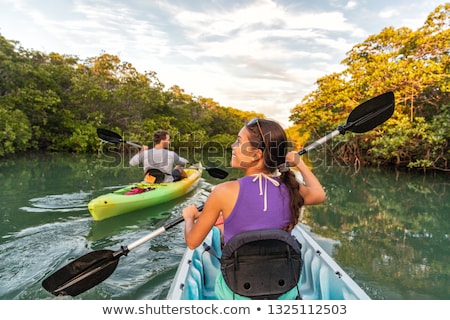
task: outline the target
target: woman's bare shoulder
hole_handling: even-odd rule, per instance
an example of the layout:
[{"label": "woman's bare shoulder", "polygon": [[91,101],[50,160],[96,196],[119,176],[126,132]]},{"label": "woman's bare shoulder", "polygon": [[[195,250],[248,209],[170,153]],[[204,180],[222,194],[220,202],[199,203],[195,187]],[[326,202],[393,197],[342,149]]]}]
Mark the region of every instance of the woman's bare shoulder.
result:
[{"label": "woman's bare shoulder", "polygon": [[213,192],[222,192],[234,190],[239,187],[239,182],[236,180],[232,180],[230,181],[224,182],[217,185],[213,188]]},{"label": "woman's bare shoulder", "polygon": [[210,196],[208,200],[210,200],[213,205],[221,211],[224,217],[227,217],[229,213],[233,209],[234,205],[237,200],[239,192],[239,182],[235,180],[231,181],[225,182],[216,186],[212,191]]}]

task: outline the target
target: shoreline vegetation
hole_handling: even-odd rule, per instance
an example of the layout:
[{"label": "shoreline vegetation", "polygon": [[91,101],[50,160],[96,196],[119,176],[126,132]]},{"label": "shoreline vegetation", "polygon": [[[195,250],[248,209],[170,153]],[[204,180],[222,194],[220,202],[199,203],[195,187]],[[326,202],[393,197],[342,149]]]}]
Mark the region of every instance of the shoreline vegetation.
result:
[{"label": "shoreline vegetation", "polygon": [[[271,117],[255,112],[245,112],[229,106],[222,106],[211,98],[192,96],[176,85],[166,89],[153,71],[139,73],[130,63],[122,61],[118,56],[105,53],[82,61],[76,56],[42,52],[23,48],[18,41],[5,39],[0,33],[0,119],[0,158],[31,151],[46,152],[93,153],[100,152],[134,152],[125,145],[114,146],[102,144],[95,133],[98,127],[118,132],[128,140],[149,144],[152,132],[160,128],[168,130],[173,138],[172,147],[179,152],[188,150],[224,153],[235,139],[235,135],[246,121],[254,117]],[[381,126],[363,134],[345,134],[307,157],[327,158],[323,161],[351,166],[393,167],[426,171],[450,172],[450,79],[449,38],[450,2],[437,7],[428,16],[422,27],[416,29],[387,27],[353,47],[342,62],[345,71],[324,76],[316,81],[316,88],[291,109],[290,120],[295,124],[286,130],[296,150],[336,129],[355,106],[383,92],[394,91],[396,104],[393,116]]]}]

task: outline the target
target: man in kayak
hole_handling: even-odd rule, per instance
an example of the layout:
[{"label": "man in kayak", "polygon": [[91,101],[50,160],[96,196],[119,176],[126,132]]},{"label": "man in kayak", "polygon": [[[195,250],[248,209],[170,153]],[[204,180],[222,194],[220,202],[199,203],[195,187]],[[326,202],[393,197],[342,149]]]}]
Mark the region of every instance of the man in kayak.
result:
[{"label": "man in kayak", "polygon": [[188,161],[173,151],[169,150],[170,138],[168,131],[164,130],[156,130],[153,135],[153,148],[149,149],[148,146],[142,146],[141,150],[131,158],[129,162],[131,166],[143,165],[145,176],[145,180],[149,182],[165,183],[177,181],[187,177],[187,176],[183,168],[188,162]]},{"label": "man in kayak", "polygon": [[[241,129],[235,142],[232,146],[231,167],[244,170],[245,177],[217,185],[212,191],[205,203],[202,212],[198,211],[194,204],[183,209],[183,215],[185,223],[185,239],[188,247],[193,249],[201,244],[211,229],[216,223],[221,214],[223,218],[223,238],[225,243],[235,235],[246,231],[272,228],[290,231],[297,224],[302,206],[322,203],[326,198],[324,190],[321,184],[296,151],[288,152],[289,143],[282,127],[274,121],[255,118],[249,122]],[[216,282],[216,293],[219,298],[226,297],[226,290],[222,275],[220,273]],[[298,182],[294,173],[290,168],[296,166],[303,178],[302,185]]]}]

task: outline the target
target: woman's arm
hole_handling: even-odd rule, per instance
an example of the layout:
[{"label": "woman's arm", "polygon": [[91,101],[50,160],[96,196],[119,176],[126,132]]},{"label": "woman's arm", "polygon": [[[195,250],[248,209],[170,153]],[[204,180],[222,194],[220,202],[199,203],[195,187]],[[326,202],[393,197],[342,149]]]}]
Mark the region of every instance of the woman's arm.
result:
[{"label": "woman's arm", "polygon": [[202,212],[199,212],[194,205],[189,206],[183,209],[183,216],[185,220],[185,240],[188,247],[194,249],[202,243],[219,218],[221,212],[225,220],[233,208],[237,198],[239,182],[235,181],[229,181],[215,186],[205,203]]},{"label": "woman's arm", "polygon": [[318,204],[324,202],[326,198],[325,192],[321,184],[317,178],[310,169],[303,161],[296,151],[290,151],[286,156],[286,160],[290,165],[298,168],[300,172],[303,177],[305,184],[300,186],[300,193],[304,200],[304,205],[309,205]]}]

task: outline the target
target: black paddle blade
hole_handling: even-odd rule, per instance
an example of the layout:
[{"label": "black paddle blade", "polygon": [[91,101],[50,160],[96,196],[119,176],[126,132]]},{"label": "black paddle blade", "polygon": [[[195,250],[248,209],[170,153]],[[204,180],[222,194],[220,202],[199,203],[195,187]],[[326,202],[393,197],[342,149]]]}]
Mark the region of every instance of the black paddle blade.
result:
[{"label": "black paddle blade", "polygon": [[49,292],[56,296],[63,295],[75,296],[86,291],[100,283],[110,276],[116,268],[121,254],[118,254],[110,250],[98,250],[89,253],[71,262],[43,280],[42,285]]},{"label": "black paddle blade", "polygon": [[394,111],[394,106],[395,104],[393,92],[387,92],[366,101],[355,108],[348,117],[345,125],[339,128],[340,133],[344,134],[347,130],[355,133],[363,133],[368,131],[383,123],[391,117]]},{"label": "black paddle blade", "polygon": [[228,172],[225,171],[221,169],[217,168],[205,168],[210,175],[215,178],[221,179],[225,179],[228,176]]},{"label": "black paddle blade", "polygon": [[112,131],[106,129],[100,128],[97,129],[97,134],[98,136],[101,140],[115,144],[120,143],[124,141],[120,135]]}]

